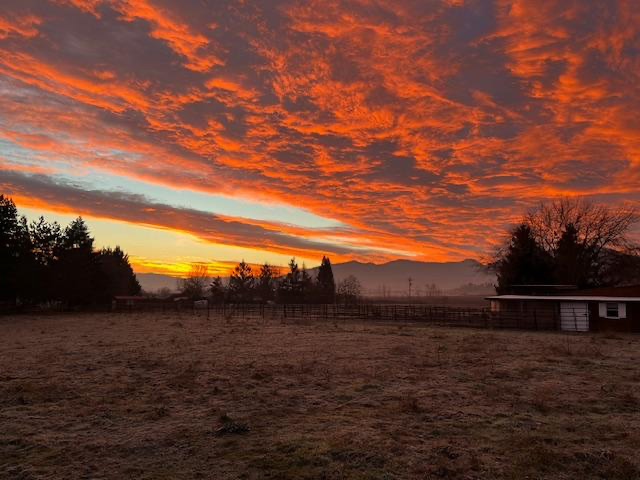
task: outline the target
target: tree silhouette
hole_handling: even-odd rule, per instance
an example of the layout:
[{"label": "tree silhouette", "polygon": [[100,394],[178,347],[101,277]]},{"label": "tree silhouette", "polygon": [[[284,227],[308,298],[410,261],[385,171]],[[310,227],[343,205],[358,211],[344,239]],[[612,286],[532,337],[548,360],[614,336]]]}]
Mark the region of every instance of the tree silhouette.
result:
[{"label": "tree silhouette", "polygon": [[94,303],[100,293],[94,288],[99,282],[99,270],[97,264],[97,256],[93,250],[94,239],[90,236],[89,231],[83,219],[79,217],[65,229],[62,239],[62,247],[55,271],[55,278],[58,296],[70,306],[79,306]]},{"label": "tree silhouette", "polygon": [[14,201],[0,194],[0,300],[27,304],[36,302],[61,301],[70,307],[74,307],[108,301],[115,295],[140,293],[140,287],[129,263],[128,256],[118,247],[95,252],[93,248],[94,242],[84,221],[80,216],[63,230],[56,222],[49,223],[42,217],[28,225],[25,217],[18,217]]},{"label": "tree silhouette", "polygon": [[213,303],[223,303],[226,297],[226,289],[219,275],[212,280],[210,287],[210,293],[211,299]]},{"label": "tree silhouette", "polygon": [[339,301],[345,304],[353,304],[357,303],[361,295],[362,288],[360,282],[354,275],[350,275],[338,283],[337,290],[337,297]]},{"label": "tree silhouette", "polygon": [[253,301],[255,277],[249,264],[248,265],[243,259],[234,269],[229,280],[229,297],[232,302],[240,303]]},{"label": "tree silhouette", "polygon": [[557,243],[554,255],[554,279],[557,283],[571,285],[575,285],[582,288],[588,286],[589,280],[591,276],[589,260],[588,256],[585,251],[584,246],[579,240],[577,230],[573,224],[569,223],[562,234]]},{"label": "tree silhouette", "polygon": [[89,230],[83,219],[79,216],[65,229],[63,238],[62,239],[62,247],[66,250],[78,250],[86,252],[92,252],[94,240],[90,235]]},{"label": "tree silhouette", "polygon": [[34,256],[37,263],[45,267],[54,263],[57,259],[63,247],[63,233],[60,225],[56,222],[49,223],[41,216],[37,221],[33,221],[30,225],[30,232]]},{"label": "tree silhouette", "polygon": [[507,293],[512,285],[533,284],[539,284],[550,283],[552,278],[552,257],[539,246],[535,239],[529,226],[522,223],[512,231],[510,243],[505,251],[500,251],[491,266],[497,275],[497,282],[496,291],[500,294]]},{"label": "tree silhouette", "polygon": [[48,223],[41,215],[37,221],[33,221],[30,225],[30,234],[34,259],[34,266],[32,272],[34,289],[33,294],[33,298],[42,301],[54,298],[58,286],[56,280],[56,273],[59,268],[58,261],[63,248],[63,231],[57,222]]},{"label": "tree silhouette", "polygon": [[141,291],[141,287],[129,262],[128,255],[117,246],[113,249],[109,248],[104,248],[98,253],[97,260],[100,276],[99,280],[100,286],[100,301],[107,302],[115,296],[132,295],[138,295]]},{"label": "tree silhouette", "polygon": [[[612,285],[617,273],[610,270],[618,263],[614,259],[627,258],[629,263],[636,263],[640,249],[630,236],[631,229],[640,219],[637,209],[632,206],[609,207],[578,198],[565,198],[541,204],[526,215],[524,221],[530,227],[532,234],[539,246],[554,258],[555,271],[561,278],[574,278],[574,283],[584,287],[591,286]],[[579,270],[574,275],[569,272],[572,266],[562,264],[565,262],[578,262],[573,266]]]},{"label": "tree silhouette", "polygon": [[317,283],[318,301],[321,303],[335,303],[336,287],[331,264],[330,260],[327,256],[323,256],[317,275]]},{"label": "tree silhouette", "polygon": [[314,300],[314,288],[315,286],[312,278],[307,271],[304,262],[300,274],[299,302],[304,303],[308,303]]},{"label": "tree silhouette", "polygon": [[277,269],[268,263],[264,263],[261,267],[257,281],[257,293],[262,302],[268,302],[274,300],[276,291],[275,279],[278,275]]},{"label": "tree silhouette", "polygon": [[574,285],[580,288],[634,283],[640,280],[640,248],[634,243],[629,235],[633,226],[639,219],[638,212],[634,207],[624,206],[615,208],[595,204],[579,198],[564,198],[540,205],[526,214],[521,225],[512,231],[509,244],[497,252],[489,266],[498,276],[497,292],[502,293],[508,291],[511,284],[549,283]]},{"label": "tree silhouette", "polygon": [[203,264],[193,263],[187,277],[178,281],[178,286],[181,294],[195,300],[203,298],[206,294],[207,284],[209,281],[209,267]]},{"label": "tree silhouette", "polygon": [[303,293],[302,274],[294,257],[289,261],[289,271],[282,279],[278,287],[277,297],[279,302],[284,303],[298,303],[302,301]]},{"label": "tree silhouette", "polygon": [[33,258],[27,222],[25,217],[18,217],[16,205],[10,198],[0,195],[0,273],[0,300],[14,301],[18,298],[24,299],[29,297],[32,289],[29,283],[30,272],[33,267]]}]

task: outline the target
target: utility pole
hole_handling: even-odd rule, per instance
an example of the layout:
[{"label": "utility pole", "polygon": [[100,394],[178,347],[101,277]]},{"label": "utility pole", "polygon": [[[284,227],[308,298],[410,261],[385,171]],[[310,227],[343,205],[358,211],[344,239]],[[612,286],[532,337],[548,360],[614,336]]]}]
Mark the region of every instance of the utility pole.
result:
[{"label": "utility pole", "polygon": [[412,284],[413,280],[412,277],[410,277],[408,278],[409,290],[409,298],[411,298],[411,294]]}]

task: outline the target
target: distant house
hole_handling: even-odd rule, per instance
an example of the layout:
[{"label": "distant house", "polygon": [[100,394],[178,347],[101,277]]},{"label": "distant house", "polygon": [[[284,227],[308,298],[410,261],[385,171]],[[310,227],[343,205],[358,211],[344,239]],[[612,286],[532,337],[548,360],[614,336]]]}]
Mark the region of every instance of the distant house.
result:
[{"label": "distant house", "polygon": [[[519,316],[534,319],[536,328],[570,331],[611,331],[640,332],[640,284],[639,286],[598,288],[585,290],[570,289],[563,285],[555,289],[550,286],[531,286],[530,293],[498,295],[486,298],[491,301],[491,312],[497,317]],[[523,291],[525,286],[519,286]],[[544,290],[544,294],[538,293]]]}]

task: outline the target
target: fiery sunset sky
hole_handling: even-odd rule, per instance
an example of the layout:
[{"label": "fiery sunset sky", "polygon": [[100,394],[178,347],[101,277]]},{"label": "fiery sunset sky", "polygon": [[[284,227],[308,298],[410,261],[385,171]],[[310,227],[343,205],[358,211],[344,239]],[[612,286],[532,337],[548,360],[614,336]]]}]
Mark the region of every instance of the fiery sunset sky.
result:
[{"label": "fiery sunset sky", "polygon": [[217,261],[220,268],[237,259],[283,265],[293,255],[313,267],[325,253],[335,262],[352,259],[378,262],[398,258],[439,261],[483,257],[502,236],[505,228],[538,201],[562,195],[582,195],[610,204],[640,201],[640,10],[637,0],[514,0],[277,1],[203,0],[2,0],[0,10],[0,193],[9,194],[29,219],[41,215],[65,224],[79,213],[86,218],[99,245],[121,245],[131,256],[137,271],[180,272],[191,261]]}]

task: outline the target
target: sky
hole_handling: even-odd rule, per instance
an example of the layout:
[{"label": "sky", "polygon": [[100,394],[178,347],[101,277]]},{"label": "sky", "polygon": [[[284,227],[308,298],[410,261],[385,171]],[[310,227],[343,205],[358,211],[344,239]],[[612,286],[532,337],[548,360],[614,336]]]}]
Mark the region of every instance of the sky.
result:
[{"label": "sky", "polygon": [[64,224],[82,214],[100,245],[119,245],[129,253],[136,272],[184,273],[192,262],[208,262],[220,272],[241,259],[285,265],[291,255],[313,267],[327,254],[335,262],[350,260],[381,262],[399,258],[429,261],[483,259],[504,237],[505,229],[539,202],[563,196],[583,196],[612,206],[640,201],[640,11],[635,0],[526,0],[266,1],[219,0],[3,0],[0,12],[0,193],[11,196],[28,219],[44,216]]}]

